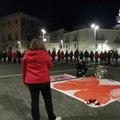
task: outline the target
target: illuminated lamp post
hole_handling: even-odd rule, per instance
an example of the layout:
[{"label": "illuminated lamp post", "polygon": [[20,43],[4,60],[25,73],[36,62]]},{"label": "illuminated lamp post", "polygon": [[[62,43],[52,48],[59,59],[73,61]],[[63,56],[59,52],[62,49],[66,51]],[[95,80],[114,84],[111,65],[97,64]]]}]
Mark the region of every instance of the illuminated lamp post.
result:
[{"label": "illuminated lamp post", "polygon": [[44,36],[46,32],[44,29],[41,29],[41,31],[43,35],[42,38],[43,36],[43,40],[45,43],[46,39],[44,37]]},{"label": "illuminated lamp post", "polygon": [[61,42],[61,45],[63,49],[63,40],[59,41]]},{"label": "illuminated lamp post", "polygon": [[92,24],[91,27],[93,30],[94,35],[93,33],[93,39],[95,43],[95,50],[96,48],[96,32],[99,28],[99,26],[94,24]]}]

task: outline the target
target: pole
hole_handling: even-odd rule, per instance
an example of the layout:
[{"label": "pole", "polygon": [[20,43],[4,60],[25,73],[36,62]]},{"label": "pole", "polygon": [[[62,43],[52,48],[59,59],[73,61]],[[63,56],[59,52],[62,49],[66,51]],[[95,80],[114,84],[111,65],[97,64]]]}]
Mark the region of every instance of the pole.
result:
[{"label": "pole", "polygon": [[43,33],[43,42],[44,40],[44,31]]},{"label": "pole", "polygon": [[96,49],[96,28],[94,28],[94,37],[95,47],[95,51]]},{"label": "pole", "polygon": [[94,24],[93,25],[92,23],[91,28],[93,28],[94,33],[94,37],[93,37],[95,44],[95,51],[97,47],[97,46],[96,42],[97,44],[96,39],[96,30],[99,29],[99,26],[98,26]]},{"label": "pole", "polygon": [[44,34],[47,32],[43,29],[41,29],[41,31],[43,34],[43,42],[44,40]]}]

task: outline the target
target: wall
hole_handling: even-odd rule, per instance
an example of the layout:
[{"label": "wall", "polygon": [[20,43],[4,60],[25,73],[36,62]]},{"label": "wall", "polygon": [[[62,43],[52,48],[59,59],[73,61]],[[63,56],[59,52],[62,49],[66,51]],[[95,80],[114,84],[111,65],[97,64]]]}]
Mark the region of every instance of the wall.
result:
[{"label": "wall", "polygon": [[[91,50],[95,52],[97,50],[98,52],[111,50],[115,50],[119,48],[120,48],[120,28],[119,30],[113,29],[100,29],[96,31],[96,39],[94,39],[94,31],[92,29],[84,28],[86,29],[77,30],[66,33],[63,35],[64,45],[64,46],[68,45],[68,49],[69,51],[72,50],[78,49],[80,51],[84,51],[86,50],[91,51]],[[102,45],[101,49],[100,47],[98,48],[99,45]],[[75,43],[77,44],[76,49],[75,47]],[[115,44],[116,39],[117,41]],[[107,47],[102,47],[105,46]],[[76,39],[75,37],[76,35]]]}]

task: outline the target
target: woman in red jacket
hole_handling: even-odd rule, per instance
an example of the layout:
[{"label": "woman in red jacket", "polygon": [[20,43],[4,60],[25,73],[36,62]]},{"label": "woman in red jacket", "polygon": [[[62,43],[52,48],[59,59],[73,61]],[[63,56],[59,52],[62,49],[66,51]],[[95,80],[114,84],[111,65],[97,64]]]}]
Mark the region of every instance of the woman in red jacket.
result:
[{"label": "woman in red jacket", "polygon": [[45,49],[45,47],[43,41],[41,39],[37,39],[37,38],[32,40],[30,46],[30,50],[27,51],[24,56],[22,60],[22,65],[23,81],[25,85],[28,85],[30,91],[31,97],[31,111],[33,120],[40,120],[39,105],[39,94],[40,90],[44,99],[47,112],[49,120],[61,120],[61,117],[56,117],[53,111],[52,99],[51,96],[50,79],[49,68],[50,70],[53,66],[53,64],[49,54],[48,53]]}]

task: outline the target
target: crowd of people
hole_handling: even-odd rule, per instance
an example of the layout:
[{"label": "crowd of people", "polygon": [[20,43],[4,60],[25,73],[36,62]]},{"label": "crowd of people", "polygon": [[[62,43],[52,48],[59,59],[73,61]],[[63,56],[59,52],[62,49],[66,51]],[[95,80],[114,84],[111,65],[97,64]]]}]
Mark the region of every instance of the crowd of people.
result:
[{"label": "crowd of people", "polygon": [[[78,49],[77,49],[74,51],[71,50],[69,53],[68,50],[64,51],[60,50],[56,51],[55,49],[51,51],[49,49],[48,52],[51,57],[53,62],[62,63],[77,63],[78,59],[84,60],[86,63],[91,62],[99,63],[97,62],[108,64],[114,63],[117,64],[118,62],[118,58],[119,60],[120,56],[117,51],[115,51],[111,50],[102,52],[101,50],[100,54],[98,51],[92,52],[94,51],[90,51],[90,52],[86,50],[84,51],[78,51]],[[9,51],[0,51],[0,63],[21,63],[21,61],[25,53],[25,50],[24,52],[18,51],[14,51],[13,53],[10,49]]]},{"label": "crowd of people", "polygon": [[77,49],[74,51],[71,50],[69,53],[67,49],[65,52],[58,50],[57,53],[54,49],[53,51],[48,50],[48,52],[52,58],[52,59],[54,63],[56,59],[58,63],[64,62],[66,63],[70,62],[71,63],[76,62],[77,64],[78,59],[84,60],[86,63],[91,62],[99,63],[97,62],[103,63],[107,63],[109,64],[114,63],[118,63],[118,60],[120,57],[117,51],[109,50],[108,52],[106,51],[98,53],[98,51],[93,52],[93,51],[88,52],[87,50],[83,51],[78,51],[78,49]]},{"label": "crowd of people", "polygon": [[22,57],[24,56],[25,50],[23,53],[20,51],[19,50],[12,52],[12,50],[7,50],[9,51],[0,51],[0,63],[21,63]]}]

